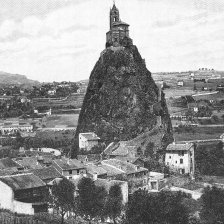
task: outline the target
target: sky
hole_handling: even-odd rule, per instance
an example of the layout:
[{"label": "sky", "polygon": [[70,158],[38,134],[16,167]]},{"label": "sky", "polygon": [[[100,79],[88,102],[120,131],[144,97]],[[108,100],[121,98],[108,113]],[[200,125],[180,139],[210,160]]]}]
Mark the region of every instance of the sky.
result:
[{"label": "sky", "polygon": [[[75,81],[88,79],[95,64],[105,47],[106,33],[109,29],[109,11],[113,4],[113,0],[1,0],[0,5],[0,71],[25,75],[29,78],[40,81]],[[120,13],[121,20],[130,24],[130,36],[142,56],[146,61],[147,68],[152,72],[164,72],[196,70],[203,67],[224,70],[224,0],[115,0]]]}]

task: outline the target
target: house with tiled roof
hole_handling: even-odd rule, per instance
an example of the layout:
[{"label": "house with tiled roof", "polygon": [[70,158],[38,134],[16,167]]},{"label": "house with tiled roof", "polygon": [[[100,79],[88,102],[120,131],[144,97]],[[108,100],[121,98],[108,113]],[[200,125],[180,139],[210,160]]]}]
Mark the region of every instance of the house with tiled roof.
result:
[{"label": "house with tiled roof", "polygon": [[15,158],[14,161],[22,167],[27,170],[32,169],[38,169],[43,168],[43,164],[42,166],[41,161],[38,161],[38,157],[17,157],[19,158]]},{"label": "house with tiled roof", "polygon": [[49,167],[45,167],[40,169],[36,169],[29,171],[31,172],[35,175],[39,177],[40,179],[46,183],[48,183],[53,180],[57,178],[62,178],[63,176],[55,167],[51,166]]},{"label": "house with tiled roof", "polygon": [[83,163],[82,163],[76,159],[62,158],[61,159],[57,159],[53,160],[52,164],[53,168],[54,166],[58,172],[68,179],[73,179],[77,178],[81,176],[85,176],[86,174],[86,168]]},{"label": "house with tiled roof", "polygon": [[170,169],[177,172],[181,174],[190,174],[193,176],[195,171],[195,167],[194,148],[194,144],[192,143],[178,143],[172,142],[174,143],[169,144],[166,149],[165,160],[165,164],[170,167]]},{"label": "house with tiled roof", "polygon": [[110,158],[125,157],[138,157],[138,147],[134,146],[136,145],[131,144],[126,141],[121,141],[117,142],[113,142],[108,145],[104,151],[103,154],[106,158]]},{"label": "house with tiled roof", "polygon": [[108,170],[107,176],[111,179],[118,179],[127,180],[129,184],[129,188],[130,192],[132,192],[138,189],[143,189],[147,190],[148,188],[148,169],[138,166],[140,165],[135,165],[131,163],[124,161],[116,159],[107,159],[109,160],[104,160],[100,163],[104,169]]},{"label": "house with tiled roof", "polygon": [[0,159],[0,170],[10,169],[19,170],[23,169],[23,167],[10,158],[7,157],[7,158]]},{"label": "house with tiled roof", "polygon": [[89,154],[85,155],[77,155],[77,159],[82,162],[85,163],[93,162],[97,162],[102,160],[102,155],[100,154]]},{"label": "house with tiled roof", "polygon": [[40,212],[47,212],[47,205],[44,200],[46,194],[48,189],[45,183],[38,177],[31,173],[27,173],[25,174],[10,175],[8,176],[0,177],[0,190],[1,194],[0,201],[1,208],[7,209],[13,212],[26,214],[31,215]]},{"label": "house with tiled roof", "polygon": [[91,132],[87,133],[79,133],[79,148],[82,149],[87,150],[87,151],[91,150],[91,148],[97,145],[98,145],[100,139],[95,133]]},{"label": "house with tiled roof", "polygon": [[88,163],[90,164],[86,164],[87,173],[87,177],[88,175],[89,177],[95,179],[93,178],[97,178],[95,177],[105,179],[107,178],[107,170],[103,168],[104,167],[100,164],[98,165],[92,164]]}]

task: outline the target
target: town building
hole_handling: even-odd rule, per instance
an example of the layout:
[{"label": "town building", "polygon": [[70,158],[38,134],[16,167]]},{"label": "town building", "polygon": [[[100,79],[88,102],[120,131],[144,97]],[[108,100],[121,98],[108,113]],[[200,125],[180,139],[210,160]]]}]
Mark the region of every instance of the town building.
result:
[{"label": "town building", "polygon": [[47,184],[57,178],[61,178],[63,177],[62,174],[57,171],[55,167],[51,166],[50,167],[46,167],[39,169],[30,170],[30,172],[31,172],[38,177],[44,182]]},{"label": "town building", "polygon": [[129,24],[125,23],[120,20],[120,16],[118,8],[114,4],[112,8],[110,11],[109,17],[110,19],[110,29],[106,34],[106,45],[107,47],[112,46],[116,47],[121,46],[122,40],[124,40],[125,37],[130,39],[131,40],[129,37]]},{"label": "town building", "polygon": [[9,134],[13,134],[17,132],[32,132],[33,130],[33,125],[30,125],[32,124],[17,121],[14,121],[10,122],[6,122],[0,125],[0,131],[2,135]]},{"label": "town building", "polygon": [[51,95],[52,96],[56,94],[56,90],[54,89],[50,89],[52,90],[48,90],[48,95]]},{"label": "town building", "polygon": [[98,145],[100,139],[95,133],[91,132],[87,133],[79,133],[79,148],[82,149],[87,150],[87,151],[91,150],[91,148],[97,145]]},{"label": "town building", "polygon": [[75,179],[81,176],[86,176],[86,167],[79,161],[75,159],[60,158],[62,159],[57,159],[53,160],[52,165],[52,166],[56,168],[56,170],[60,173],[65,177],[68,179]]},{"label": "town building", "polygon": [[20,174],[0,177],[0,190],[1,194],[0,201],[0,206],[1,208],[10,210],[11,212],[32,215],[39,212],[47,212],[47,205],[44,201],[44,197],[48,190],[46,184],[38,177],[33,174],[29,173],[30,174]]},{"label": "town building", "polygon": [[182,87],[184,86],[184,81],[182,80],[178,80],[177,82],[177,86]]},{"label": "town building", "polygon": [[4,159],[0,159],[0,170],[13,169],[14,171],[18,171],[23,169],[23,167],[10,158],[2,158]]},{"label": "town building", "polygon": [[91,162],[92,163],[96,163],[102,160],[102,155],[100,154],[88,154],[86,155],[77,155],[77,159],[83,163],[87,163]]},{"label": "town building", "polygon": [[172,170],[177,172],[181,174],[189,174],[193,176],[194,176],[195,168],[194,148],[195,147],[193,143],[174,143],[176,142],[169,144],[166,149],[165,162],[166,165],[169,166]]},{"label": "town building", "polygon": [[106,160],[103,160],[101,163],[103,169],[108,170],[107,175],[109,179],[120,179],[128,181],[129,185],[129,192],[131,193],[138,189],[143,189],[147,190],[148,188],[148,169],[139,166],[134,164],[116,159],[110,159]]},{"label": "town building", "polygon": [[161,190],[165,187],[165,182],[164,175],[163,173],[153,172],[149,172],[148,188],[148,191],[151,192],[157,192]]}]

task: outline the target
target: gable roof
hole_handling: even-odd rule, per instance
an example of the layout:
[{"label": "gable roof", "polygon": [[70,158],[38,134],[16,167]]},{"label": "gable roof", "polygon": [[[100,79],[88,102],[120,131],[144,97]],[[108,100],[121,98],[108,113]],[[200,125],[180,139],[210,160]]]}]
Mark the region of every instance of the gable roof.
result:
[{"label": "gable roof", "polygon": [[77,159],[82,162],[91,162],[96,161],[96,162],[101,160],[102,158],[101,154],[89,154],[85,155],[77,155]]},{"label": "gable roof", "polygon": [[166,149],[168,151],[188,151],[192,146],[193,148],[193,143],[176,143],[174,144],[172,143],[168,145]]},{"label": "gable roof", "polygon": [[123,26],[128,26],[130,25],[126,23],[121,21],[117,21],[119,22],[113,22],[112,25],[114,26],[125,25]]},{"label": "gable roof", "polygon": [[18,190],[34,188],[46,186],[46,184],[38,177],[33,174],[29,173],[31,174],[20,174],[8,176],[0,177],[0,181],[1,181],[10,187],[14,190]]},{"label": "gable roof", "polygon": [[92,174],[97,173],[97,175],[102,175],[107,174],[107,172],[100,164],[99,166],[92,164],[88,164],[86,165],[87,171],[87,173]]},{"label": "gable roof", "polygon": [[74,169],[72,170],[78,169],[86,168],[85,167],[81,162],[76,159],[68,159],[62,158],[60,159],[56,159],[52,162],[55,164],[63,170],[69,170]]},{"label": "gable roof", "polygon": [[51,166],[52,167],[47,167],[40,169],[36,169],[31,171],[34,175],[38,176],[41,180],[45,181],[51,179],[59,178],[63,176],[55,169],[57,168],[55,168]]},{"label": "gable roof", "polygon": [[103,160],[101,163],[104,165],[108,165],[112,167],[115,167],[120,170],[127,174],[136,173],[144,171],[148,171],[148,169],[134,165],[134,164],[124,161],[123,161],[116,159],[111,159],[107,160]]},{"label": "gable roof", "polygon": [[4,169],[16,167],[16,168],[20,168],[21,166],[10,158],[2,158],[4,159],[0,159],[0,169]]},{"label": "gable roof", "polygon": [[119,146],[118,142],[111,142],[105,149],[103,152],[103,154],[107,155],[111,155],[111,153],[119,147]]},{"label": "gable roof", "polygon": [[32,169],[38,169],[42,168],[42,167],[37,160],[37,157],[21,157],[18,159],[17,157],[16,162],[17,163],[20,165],[25,168]]},{"label": "gable roof", "polygon": [[93,140],[99,140],[100,139],[95,133],[91,132],[87,133],[79,133],[79,135],[81,135],[87,139],[88,141]]},{"label": "gable roof", "polygon": [[116,156],[128,156],[129,153],[134,152],[137,150],[137,147],[133,145],[128,145],[127,142],[123,141],[120,141],[118,144],[118,148],[114,150],[111,154],[111,155]]}]

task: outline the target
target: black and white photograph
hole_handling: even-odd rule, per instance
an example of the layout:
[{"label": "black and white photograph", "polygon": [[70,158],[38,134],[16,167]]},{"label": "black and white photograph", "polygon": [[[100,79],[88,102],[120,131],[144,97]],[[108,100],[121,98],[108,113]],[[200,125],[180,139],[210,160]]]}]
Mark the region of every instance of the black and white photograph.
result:
[{"label": "black and white photograph", "polygon": [[0,0],[0,224],[224,224],[224,0]]}]

